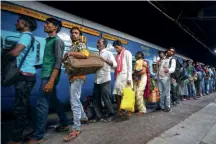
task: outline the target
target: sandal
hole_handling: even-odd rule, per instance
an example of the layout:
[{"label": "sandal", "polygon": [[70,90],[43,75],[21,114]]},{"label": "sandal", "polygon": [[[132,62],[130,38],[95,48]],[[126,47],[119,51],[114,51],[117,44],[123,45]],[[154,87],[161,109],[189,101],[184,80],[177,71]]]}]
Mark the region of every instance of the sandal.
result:
[{"label": "sandal", "polygon": [[106,122],[110,122],[116,117],[113,116],[108,117],[105,121]]},{"label": "sandal", "polygon": [[74,130],[70,132],[67,137],[64,138],[64,142],[68,142],[75,138],[79,136],[81,132],[76,130]]},{"label": "sandal", "polygon": [[138,112],[135,114],[139,116],[143,115],[143,112]]},{"label": "sandal", "polygon": [[85,118],[80,119],[80,122],[83,124],[88,123],[88,118],[87,117]]},{"label": "sandal", "polygon": [[122,121],[126,121],[129,120],[130,116],[128,115],[123,115],[122,117]]},{"label": "sandal", "polygon": [[122,120],[122,116],[119,116],[119,115],[115,117],[114,120],[116,122],[121,122]]},{"label": "sandal", "polygon": [[91,119],[93,120],[89,120],[89,123],[94,123],[98,121],[95,119]]},{"label": "sandal", "polygon": [[106,123],[106,120],[102,118],[98,121]]}]

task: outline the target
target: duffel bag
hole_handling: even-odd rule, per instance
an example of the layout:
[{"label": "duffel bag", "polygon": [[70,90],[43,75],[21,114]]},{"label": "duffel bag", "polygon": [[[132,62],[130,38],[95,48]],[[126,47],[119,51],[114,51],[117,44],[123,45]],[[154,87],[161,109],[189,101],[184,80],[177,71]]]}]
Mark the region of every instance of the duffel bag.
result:
[{"label": "duffel bag", "polygon": [[72,76],[76,76],[83,75],[93,74],[104,66],[104,62],[100,59],[100,56],[94,53],[90,53],[88,58],[86,59],[78,59],[72,56],[70,56],[63,62],[66,69],[67,73],[68,74]]}]

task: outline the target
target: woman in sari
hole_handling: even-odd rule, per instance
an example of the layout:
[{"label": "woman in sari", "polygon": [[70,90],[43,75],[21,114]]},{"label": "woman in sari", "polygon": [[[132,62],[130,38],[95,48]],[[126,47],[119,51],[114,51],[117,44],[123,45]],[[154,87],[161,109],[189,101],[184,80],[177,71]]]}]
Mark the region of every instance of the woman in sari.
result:
[{"label": "woman in sari", "polygon": [[[140,52],[137,52],[135,57],[136,59],[136,63],[134,68],[133,79],[134,88],[135,96],[135,104],[137,112],[138,115],[142,115],[142,114],[146,113],[146,107],[144,103],[144,92],[146,87],[147,81],[147,73],[146,73],[148,66],[147,68],[147,63],[142,59],[144,59],[144,55],[143,52],[139,51]],[[142,67],[141,71],[140,69],[140,64]]]}]

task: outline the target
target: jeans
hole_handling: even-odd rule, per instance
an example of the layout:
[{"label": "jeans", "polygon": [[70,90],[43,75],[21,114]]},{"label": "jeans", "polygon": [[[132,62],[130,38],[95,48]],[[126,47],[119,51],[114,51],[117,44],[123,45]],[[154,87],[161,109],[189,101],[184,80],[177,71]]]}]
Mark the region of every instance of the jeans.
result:
[{"label": "jeans", "polygon": [[204,84],[205,82],[205,93],[208,94],[209,94],[209,79],[205,79]]},{"label": "jeans", "polygon": [[214,91],[216,91],[216,78],[214,81]]},{"label": "jeans", "polygon": [[199,96],[201,93],[201,82],[202,81],[198,80],[194,82],[196,88],[196,92]]},{"label": "jeans", "polygon": [[58,116],[60,120],[61,125],[65,126],[68,125],[68,119],[65,113],[64,112],[64,107],[62,103],[59,100],[56,95],[56,85],[54,85],[53,90],[51,93],[46,93],[42,91],[42,88],[48,83],[49,79],[49,78],[45,79],[42,79],[41,84],[41,89],[40,87],[41,92],[39,96],[37,97],[36,108],[36,120],[34,130],[34,132],[32,136],[33,139],[39,140],[43,138],[46,131],[46,126],[48,118],[49,106],[51,103],[56,109],[56,111]]},{"label": "jeans", "polygon": [[201,82],[202,84],[201,85],[202,89],[202,93],[203,95],[206,94],[205,87],[205,82],[204,77]]},{"label": "jeans", "polygon": [[82,119],[87,117],[83,109],[83,108],[82,104],[80,100],[81,94],[82,86],[84,82],[85,81],[81,79],[77,79],[73,81],[72,80],[70,87],[70,99],[71,107],[73,114],[73,121],[72,130],[80,130],[81,123],[80,121],[81,117]]},{"label": "jeans", "polygon": [[18,142],[22,141],[22,135],[24,130],[27,123],[28,114],[30,109],[29,99],[30,97],[31,92],[35,84],[36,80],[36,76],[28,76],[20,75],[17,77],[17,81],[15,85],[15,90],[16,90],[14,106],[13,112],[15,116],[15,121],[14,126],[12,132],[12,136],[11,140],[14,141]]},{"label": "jeans", "polygon": [[190,82],[188,84],[188,89],[189,97],[195,97],[196,96],[196,92],[195,88],[194,81]]},{"label": "jeans", "polygon": [[114,115],[114,110],[113,110],[110,98],[111,96],[110,97],[111,93],[110,82],[109,80],[108,82],[106,82],[102,84],[96,84],[95,82],[94,86],[93,97],[93,102],[94,108],[97,118],[101,119],[102,118],[104,117],[101,110],[102,110],[101,103],[101,97],[104,102],[106,108],[107,108],[109,115]]},{"label": "jeans", "polygon": [[161,109],[170,108],[170,94],[171,84],[171,80],[169,79],[160,79],[158,80],[158,84],[160,95],[160,105]]},{"label": "jeans", "polygon": [[171,86],[171,99],[173,103],[176,102],[180,101],[179,100],[179,97],[177,93],[177,86],[174,86],[172,83]]},{"label": "jeans", "polygon": [[214,88],[213,83],[214,83],[213,78],[210,78],[209,83],[209,90],[211,94],[213,91],[213,86]]}]

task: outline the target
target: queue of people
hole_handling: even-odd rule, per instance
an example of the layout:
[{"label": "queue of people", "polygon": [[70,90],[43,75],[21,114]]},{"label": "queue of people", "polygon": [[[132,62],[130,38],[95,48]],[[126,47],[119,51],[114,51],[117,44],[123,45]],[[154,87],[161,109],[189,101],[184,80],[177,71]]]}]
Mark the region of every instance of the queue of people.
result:
[{"label": "queue of people", "polygon": [[[50,102],[54,103],[60,121],[60,125],[56,128],[56,132],[69,131],[63,140],[67,142],[80,135],[82,122],[97,122],[95,121],[106,122],[128,120],[133,112],[121,109],[122,90],[127,86],[132,87],[135,94],[135,109],[137,115],[142,115],[147,112],[145,100],[151,96],[151,80],[153,76],[160,93],[160,99],[158,109],[162,109],[165,113],[171,111],[171,103],[176,106],[180,100],[191,99],[197,99],[197,96],[205,96],[215,91],[216,81],[216,72],[214,67],[202,66],[198,63],[193,63],[189,60],[180,65],[174,57],[176,49],[172,48],[165,52],[159,52],[159,58],[156,63],[156,69],[154,74],[150,74],[150,67],[149,62],[145,60],[143,51],[138,51],[135,56],[136,60],[135,66],[132,65],[132,55],[130,51],[124,48],[120,40],[113,41],[113,46],[117,53],[116,58],[110,51],[106,49],[108,43],[106,39],[100,38],[97,42],[98,55],[104,63],[104,67],[97,71],[95,75],[94,87],[92,101],[93,106],[95,113],[95,117],[90,120],[86,114],[82,104],[80,100],[82,87],[85,83],[85,75],[72,76],[68,74],[68,80],[70,84],[70,100],[71,110],[73,114],[73,125],[70,126],[62,104],[56,96],[56,87],[59,83],[62,64],[62,59],[72,56],[78,59],[87,59],[90,53],[86,45],[87,39],[82,35],[82,31],[78,27],[73,27],[70,31],[72,43],[71,50],[63,55],[64,49],[64,42],[56,35],[61,29],[61,21],[54,18],[48,18],[44,25],[44,30],[49,36],[46,40],[41,73],[41,90],[36,102],[36,119],[33,127],[33,131],[29,136],[28,144],[34,144],[43,142],[46,131],[46,125],[48,120],[49,104]],[[18,61],[22,59],[24,54],[27,49],[32,48],[24,62],[21,68],[15,84],[16,91],[15,100],[14,111],[16,118],[11,138],[8,144],[21,144],[23,141],[22,137],[26,124],[30,94],[36,81],[36,71],[34,65],[36,58],[35,42],[32,45],[32,33],[37,27],[36,21],[32,18],[26,16],[22,16],[17,20],[16,28],[21,34],[19,40],[14,49],[9,52],[9,55],[16,57]],[[111,93],[111,69],[115,69],[114,81],[115,81],[113,92]],[[183,69],[184,75],[180,77],[172,77],[177,70],[177,66]],[[117,107],[117,116],[112,106],[111,95],[113,94],[115,96]],[[102,110],[102,101],[109,116],[105,116]]]}]

